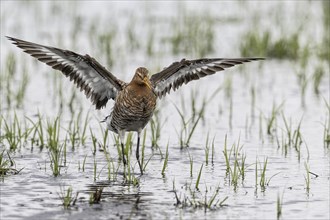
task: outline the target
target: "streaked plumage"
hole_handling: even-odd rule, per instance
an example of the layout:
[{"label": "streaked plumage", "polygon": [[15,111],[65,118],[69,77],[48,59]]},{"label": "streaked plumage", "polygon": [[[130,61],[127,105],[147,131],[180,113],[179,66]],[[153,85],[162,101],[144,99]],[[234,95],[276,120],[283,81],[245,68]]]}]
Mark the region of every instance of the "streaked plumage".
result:
[{"label": "streaked plumage", "polygon": [[[117,133],[118,130],[133,131],[138,131],[143,129],[150,119],[156,106],[156,100],[157,96],[149,87],[143,84],[139,84],[133,79],[118,95],[112,111],[111,120],[108,124],[108,129]],[[149,81],[147,71],[145,76]],[[137,72],[142,69],[143,68],[138,68]]]},{"label": "streaked plumage", "polygon": [[126,131],[136,131],[138,134],[138,139],[136,155],[142,175],[143,172],[139,159],[139,150],[140,134],[143,129],[151,118],[156,106],[156,100],[168,94],[171,90],[175,90],[183,84],[223,70],[236,65],[252,61],[261,60],[264,58],[242,58],[228,59],[218,58],[189,60],[183,59],[179,62],[175,62],[160,72],[153,75],[149,78],[147,69],[143,67],[139,67],[136,71],[130,83],[126,83],[120,80],[107,70],[94,59],[88,55],[81,55],[71,51],[42,45],[33,43],[10,37],[6,37],[10,40],[18,47],[22,49],[27,53],[57,70],[60,70],[65,76],[70,78],[79,89],[85,93],[86,97],[90,99],[93,104],[98,109],[105,107],[109,99],[113,99],[115,101],[113,109],[110,115],[106,117],[107,128],[112,131],[119,134],[121,141],[123,155],[122,156],[125,166],[126,164],[123,147],[124,135]]}]

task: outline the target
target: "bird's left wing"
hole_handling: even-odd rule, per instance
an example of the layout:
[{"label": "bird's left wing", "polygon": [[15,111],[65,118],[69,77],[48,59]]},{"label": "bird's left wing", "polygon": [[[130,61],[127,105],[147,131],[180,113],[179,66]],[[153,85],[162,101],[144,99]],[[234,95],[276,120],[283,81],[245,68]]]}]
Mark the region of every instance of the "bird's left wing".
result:
[{"label": "bird's left wing", "polygon": [[217,72],[236,65],[242,64],[248,62],[259,60],[263,60],[265,58],[235,58],[231,59],[217,58],[213,58],[209,59],[205,59],[189,60],[183,59],[179,62],[175,62],[160,72],[152,75],[150,79],[153,85],[155,93],[160,97],[164,96],[168,93],[173,89],[174,91],[184,83],[186,84],[191,81],[199,79],[208,75],[211,75]]},{"label": "bird's left wing", "polygon": [[73,81],[80,90],[84,90],[86,97],[91,99],[91,102],[99,109],[106,106],[106,104],[109,99],[115,99],[118,93],[126,84],[122,81],[116,78],[112,73],[108,71],[93,58],[88,55],[84,56],[68,50],[64,50],[57,48],[38,44],[6,36],[18,47],[22,49],[27,53],[36,58],[40,61],[52,67],[53,69],[60,70],[65,76],[70,78],[70,81]]}]

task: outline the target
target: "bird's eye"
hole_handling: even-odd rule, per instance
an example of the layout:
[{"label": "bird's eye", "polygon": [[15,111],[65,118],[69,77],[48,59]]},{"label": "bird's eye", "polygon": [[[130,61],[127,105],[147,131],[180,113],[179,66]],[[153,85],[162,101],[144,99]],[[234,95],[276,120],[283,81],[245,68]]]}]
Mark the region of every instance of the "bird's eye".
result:
[{"label": "bird's eye", "polygon": [[143,75],[139,72],[137,73],[140,78],[143,79]]}]

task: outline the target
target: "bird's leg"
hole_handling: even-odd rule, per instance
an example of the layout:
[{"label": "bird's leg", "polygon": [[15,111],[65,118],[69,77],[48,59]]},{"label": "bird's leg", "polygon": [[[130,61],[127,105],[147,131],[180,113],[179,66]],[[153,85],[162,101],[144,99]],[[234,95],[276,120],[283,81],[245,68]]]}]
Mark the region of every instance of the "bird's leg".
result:
[{"label": "bird's leg", "polygon": [[125,151],[124,153],[125,150],[124,145],[125,144],[121,143],[122,153],[122,157],[124,165],[125,167],[127,164],[127,162],[125,156]]},{"label": "bird's leg", "polygon": [[136,152],[136,159],[137,159],[140,170],[141,175],[143,175],[143,171],[139,158],[139,152],[140,138],[140,130],[138,133],[137,145]]},{"label": "bird's leg", "polygon": [[125,131],[118,131],[119,136],[121,144],[122,152],[122,159],[124,164],[124,168],[126,167],[127,161],[126,163],[125,152],[124,142],[125,136]]}]

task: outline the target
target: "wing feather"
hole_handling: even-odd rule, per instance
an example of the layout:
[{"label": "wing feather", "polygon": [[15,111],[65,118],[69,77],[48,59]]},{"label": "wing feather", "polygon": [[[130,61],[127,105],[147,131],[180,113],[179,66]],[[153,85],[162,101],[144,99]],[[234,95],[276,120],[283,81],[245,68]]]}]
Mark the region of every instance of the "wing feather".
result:
[{"label": "wing feather", "polygon": [[33,57],[57,70],[59,70],[67,77],[76,84],[77,88],[84,92],[87,98],[90,98],[91,102],[99,109],[106,106],[109,99],[115,99],[119,91],[127,84],[116,78],[112,73],[107,70],[93,58],[88,55],[84,56],[68,50],[63,50],[58,48],[46,46],[6,36],[11,42]]},{"label": "wing feather", "polygon": [[189,60],[183,59],[179,62],[175,62],[160,72],[152,75],[150,79],[153,85],[155,93],[160,97],[164,96],[168,93],[173,89],[174,91],[180,87],[181,85],[186,84],[191,81],[199,79],[206,76],[214,74],[218,72],[234,66],[248,62],[259,60],[264,60],[264,58],[236,58],[232,59],[216,58],[209,59],[205,59]]}]

